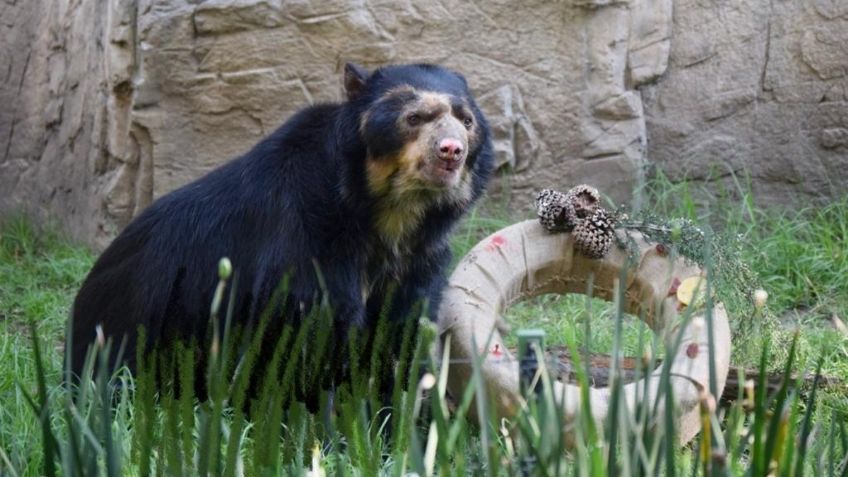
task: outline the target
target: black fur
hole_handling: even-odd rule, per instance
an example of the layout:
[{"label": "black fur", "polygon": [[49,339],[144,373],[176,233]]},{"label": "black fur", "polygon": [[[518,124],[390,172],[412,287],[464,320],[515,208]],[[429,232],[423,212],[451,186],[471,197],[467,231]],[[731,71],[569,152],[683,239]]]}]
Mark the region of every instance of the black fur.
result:
[{"label": "black fur", "polygon": [[[320,290],[314,264],[320,267],[340,328],[370,326],[395,285],[390,316],[394,321],[405,317],[413,303],[428,298],[431,310],[437,309],[449,259],[448,234],[455,223],[481,194],[491,172],[493,160],[488,128],[461,75],[429,64],[380,68],[364,81],[362,69],[350,70],[344,79],[351,99],[344,103],[312,106],[299,112],[249,152],[189,184],[162,197],[135,219],[100,256],[77,295],[73,308],[71,369],[78,374],[98,323],[108,338],[127,338],[126,362],[133,369],[138,326],[146,329],[148,348],[180,338],[204,337],[208,329],[210,304],[217,281],[217,263],[221,257],[230,257],[238,277],[234,300],[235,320],[242,324],[253,323],[286,272],[291,272],[287,315],[301,303],[310,305]],[[404,145],[394,128],[398,105],[387,104],[371,111],[376,114],[363,136],[360,130],[361,117],[388,89],[405,84],[462,97],[474,112],[480,138],[465,165],[473,171],[472,202],[429,207],[408,253],[388,261],[373,228],[376,198],[367,187],[365,164],[368,151],[389,154]],[[363,303],[361,281],[364,272],[375,285],[367,303]]]}]

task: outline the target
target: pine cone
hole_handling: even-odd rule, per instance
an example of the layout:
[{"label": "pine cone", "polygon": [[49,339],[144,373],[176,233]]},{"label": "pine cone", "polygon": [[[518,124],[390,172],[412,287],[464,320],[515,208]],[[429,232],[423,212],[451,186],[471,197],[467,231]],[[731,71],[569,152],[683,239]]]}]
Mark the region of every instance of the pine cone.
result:
[{"label": "pine cone", "polygon": [[591,217],[581,220],[574,229],[575,247],[577,251],[586,256],[593,259],[603,258],[608,252],[613,241],[614,225],[614,220],[606,210],[602,208],[597,208],[594,212]]},{"label": "pine cone", "polygon": [[584,219],[590,217],[599,207],[600,196],[598,190],[586,184],[581,184],[570,189],[566,195],[569,203],[571,204],[578,219]]},{"label": "pine cone", "polygon": [[576,217],[572,203],[568,199],[568,195],[551,189],[544,189],[538,193],[535,203],[540,222],[547,230],[552,232],[559,231],[570,231],[574,228],[576,221]]}]

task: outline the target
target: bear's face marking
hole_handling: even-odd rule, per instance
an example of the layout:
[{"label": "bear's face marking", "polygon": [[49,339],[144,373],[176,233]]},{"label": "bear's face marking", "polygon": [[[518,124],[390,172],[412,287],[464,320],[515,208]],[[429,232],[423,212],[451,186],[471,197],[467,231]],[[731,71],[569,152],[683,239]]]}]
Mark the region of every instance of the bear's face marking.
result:
[{"label": "bear's face marking", "polygon": [[366,162],[367,183],[371,193],[379,199],[375,223],[380,234],[393,249],[418,226],[428,208],[436,204],[447,203],[464,204],[470,202],[472,194],[471,170],[467,165],[468,153],[477,149],[480,141],[479,126],[467,99],[438,91],[420,90],[408,85],[400,85],[385,91],[362,115],[360,129],[368,151]]},{"label": "bear's face marking", "polygon": [[479,131],[473,112],[464,98],[436,91],[418,90],[408,85],[403,85],[388,90],[370,106],[362,116],[360,127],[368,152],[367,166],[369,190],[378,197],[389,193],[400,195],[418,191],[426,191],[436,199],[439,195],[455,196],[456,188],[464,189],[469,169],[465,167],[469,152],[479,146]]}]

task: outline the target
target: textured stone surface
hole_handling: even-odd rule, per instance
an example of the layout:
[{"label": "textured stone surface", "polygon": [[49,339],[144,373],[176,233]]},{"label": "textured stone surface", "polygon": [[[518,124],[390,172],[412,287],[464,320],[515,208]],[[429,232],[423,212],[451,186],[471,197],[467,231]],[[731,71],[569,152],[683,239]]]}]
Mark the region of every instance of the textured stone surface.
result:
[{"label": "textured stone surface", "polygon": [[120,65],[110,62],[123,57],[108,50],[124,48],[113,41],[127,45],[126,35],[122,37],[121,23],[131,22],[131,16],[120,15],[121,1],[110,4],[100,1],[71,2],[62,0],[50,1],[5,1],[0,2],[0,170],[0,212],[4,213],[22,210],[42,218],[56,218],[75,236],[102,243],[120,222],[105,211],[106,196],[119,180],[124,163],[106,152],[108,148],[128,143],[128,135],[118,131],[128,125],[126,121],[111,123],[112,112],[124,107],[128,89],[124,83],[116,92],[110,88],[111,78],[121,76]]},{"label": "textured stone surface", "polygon": [[791,1],[743,0],[736,2],[706,2],[695,0],[676,0],[674,9],[673,38],[668,69],[661,81],[642,89],[649,133],[648,158],[675,180],[688,177],[735,189],[732,173],[750,172],[754,192],[761,203],[806,204],[844,195],[848,185],[848,3],[840,0],[795,0]]},{"label": "textured stone surface", "polygon": [[606,0],[532,1],[517,8],[514,2],[347,0],[0,0],[0,119],[0,213],[21,209],[41,217],[58,219],[78,238],[101,245],[153,200],[243,152],[304,105],[341,99],[340,69],[346,60],[372,67],[391,62],[437,62],[464,72],[492,124],[499,166],[511,172],[492,185],[492,194],[510,198],[514,210],[530,209],[534,192],[543,186],[563,189],[588,181],[617,200],[629,200],[651,161],[678,179],[687,174],[706,181],[713,170],[726,182],[728,171],[752,170],[757,191],[769,201],[789,201],[788,193],[836,195],[848,185],[847,41],[848,11],[840,0],[707,2],[691,0]]}]

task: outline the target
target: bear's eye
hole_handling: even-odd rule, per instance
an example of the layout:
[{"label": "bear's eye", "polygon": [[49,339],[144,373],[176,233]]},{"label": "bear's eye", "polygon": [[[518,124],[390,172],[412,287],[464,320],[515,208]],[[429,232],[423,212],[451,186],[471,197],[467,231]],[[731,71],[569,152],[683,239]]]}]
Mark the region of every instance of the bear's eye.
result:
[{"label": "bear's eye", "polygon": [[473,124],[473,119],[469,117],[466,117],[463,121],[464,126],[468,129],[472,129],[471,128]]},{"label": "bear's eye", "polygon": [[421,117],[419,114],[415,113],[410,113],[406,118],[407,123],[411,126],[417,126],[421,121]]}]

